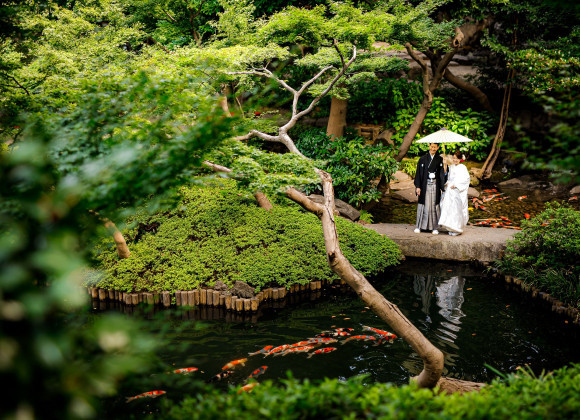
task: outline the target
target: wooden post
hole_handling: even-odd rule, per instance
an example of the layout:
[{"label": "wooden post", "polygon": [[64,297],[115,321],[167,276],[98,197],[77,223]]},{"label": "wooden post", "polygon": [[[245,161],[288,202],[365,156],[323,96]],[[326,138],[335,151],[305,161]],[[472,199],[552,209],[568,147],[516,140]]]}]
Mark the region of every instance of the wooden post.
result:
[{"label": "wooden post", "polygon": [[212,303],[215,307],[219,306],[219,302],[220,292],[216,290],[213,290],[212,295]]},{"label": "wooden post", "polygon": [[242,312],[243,310],[243,306],[244,302],[242,298],[237,298],[236,301],[236,311],[238,312]]},{"label": "wooden post", "polygon": [[248,298],[246,298],[243,300],[244,304],[244,311],[249,312],[251,309],[251,300]]},{"label": "wooden post", "polygon": [[205,289],[201,289],[200,292],[200,305],[206,305],[207,303],[207,290]]},{"label": "wooden post", "polygon": [[161,293],[162,299],[162,303],[164,307],[169,307],[171,303],[171,297],[169,292],[168,291],[164,291]]},{"label": "wooden post", "polygon": [[175,294],[176,302],[176,306],[181,306],[182,299],[181,296],[181,291],[176,291]]},{"label": "wooden post", "polygon": [[259,303],[259,299],[256,297],[250,299],[251,305],[251,310],[252,312],[256,312],[258,309]]},{"label": "wooden post", "polygon": [[226,293],[225,296],[225,304],[226,310],[230,310],[234,307],[232,305],[233,299],[233,295],[232,297],[231,293]]},{"label": "wooden post", "polygon": [[138,305],[139,301],[139,297],[140,297],[138,293],[135,293],[131,294],[131,302],[133,306],[134,306]]},{"label": "wooden post", "polygon": [[103,289],[99,289],[98,294],[99,300],[103,301],[106,300],[107,295],[107,291]]},{"label": "wooden post", "polygon": [[153,294],[149,292],[145,294],[146,302],[149,305],[153,305],[154,303]]},{"label": "wooden post", "polygon": [[194,291],[191,290],[187,292],[187,304],[189,307],[193,307],[194,305]]},{"label": "wooden post", "polygon": [[194,306],[199,306],[200,302],[200,292],[197,288],[196,290],[193,290],[193,302]]},{"label": "wooden post", "polygon": [[274,300],[278,300],[279,298],[279,290],[278,288],[274,288],[273,290],[272,288],[272,299]]},{"label": "wooden post", "polygon": [[278,294],[280,299],[284,299],[285,296],[287,291],[285,287],[282,287],[278,288]]},{"label": "wooden post", "polygon": [[224,307],[225,305],[225,294],[220,294],[219,297],[219,305],[220,307]]}]

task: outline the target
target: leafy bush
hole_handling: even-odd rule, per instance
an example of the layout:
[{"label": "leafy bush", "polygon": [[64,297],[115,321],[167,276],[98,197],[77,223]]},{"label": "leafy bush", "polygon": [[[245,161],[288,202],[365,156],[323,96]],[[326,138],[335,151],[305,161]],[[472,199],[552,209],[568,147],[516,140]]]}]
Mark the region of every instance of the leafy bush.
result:
[{"label": "leafy bush", "polygon": [[412,158],[404,158],[400,163],[400,170],[404,172],[410,176],[414,178],[415,177],[419,156]]},{"label": "leafy bush", "polygon": [[[366,145],[364,138],[347,133],[344,137],[331,140],[322,129],[311,129],[300,132],[296,138],[296,145],[307,157],[324,161],[318,166],[332,174],[336,196],[340,199],[358,207],[365,203],[377,200],[381,197],[381,192],[377,190],[376,179],[384,175],[388,180],[397,168],[397,164],[392,156],[392,149],[381,146]],[[320,187],[315,183],[306,188],[308,192],[317,191]]]},{"label": "leafy bush", "polygon": [[[449,144],[445,146],[448,151],[458,149],[480,161],[486,158],[492,137],[489,133],[494,124],[494,116],[484,111],[480,112],[469,109],[457,111],[448,106],[443,98],[436,97],[429,112],[426,117],[416,139],[418,139],[437,131],[443,127],[474,140],[470,143]],[[392,138],[398,148],[402,142],[403,138],[416,115],[419,105],[398,109],[395,115],[389,120],[387,125],[393,127],[396,131]],[[413,143],[410,148],[408,154],[412,156],[422,154],[428,150],[428,144],[421,144]]]},{"label": "leafy bush", "polygon": [[[304,212],[296,206],[276,206],[269,212],[257,207],[253,198],[246,197],[237,189],[234,181],[226,180],[222,186],[181,188],[181,201],[174,211],[153,215],[139,214],[130,221],[132,228],[124,232],[132,254],[130,258],[118,260],[112,240],[106,239],[95,249],[95,256],[107,271],[107,275],[98,283],[100,287],[128,291],[161,291],[190,290],[220,280],[229,285],[240,279],[259,289],[272,285],[287,286],[296,283],[305,284],[313,280],[332,280],[337,278],[328,267],[320,222],[314,215]],[[336,223],[344,254],[358,270],[365,275],[377,273],[398,262],[401,254],[398,248],[391,240],[363,227],[339,218]]]},{"label": "leafy bush", "polygon": [[522,230],[507,242],[507,247],[502,259],[494,263],[503,273],[516,276],[526,282],[550,293],[562,300],[580,308],[580,267],[578,263],[580,254],[580,212],[559,203],[548,203],[545,211],[533,218],[522,222]]},{"label": "leafy bush", "polygon": [[508,375],[503,381],[497,380],[480,391],[464,394],[439,394],[429,389],[418,389],[415,384],[398,387],[391,384],[366,384],[364,377],[351,378],[345,381],[330,378],[318,384],[307,381],[300,382],[290,377],[282,386],[273,386],[269,380],[252,389],[251,393],[239,393],[233,387],[227,392],[210,389],[189,397],[178,403],[172,402],[168,399],[162,402],[161,417],[168,419],[262,419],[266,418],[289,419],[307,419],[324,418],[328,419],[357,418],[419,419],[428,418],[463,419],[534,419],[547,418],[558,419],[575,418],[580,408],[580,401],[577,397],[580,380],[580,365],[573,365],[554,372],[536,377],[527,370]]},{"label": "leafy bush", "polygon": [[347,121],[364,123],[381,124],[391,116],[395,115],[396,111],[402,108],[420,105],[422,98],[422,90],[418,84],[401,79],[388,78],[377,80],[368,79],[360,81],[357,85],[351,88],[351,96],[348,103],[347,114]]}]

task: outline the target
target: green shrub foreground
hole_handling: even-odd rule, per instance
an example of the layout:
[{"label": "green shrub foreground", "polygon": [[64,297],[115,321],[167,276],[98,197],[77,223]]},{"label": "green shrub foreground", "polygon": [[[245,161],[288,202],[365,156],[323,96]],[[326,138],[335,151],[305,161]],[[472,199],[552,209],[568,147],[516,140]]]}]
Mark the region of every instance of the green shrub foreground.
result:
[{"label": "green shrub foreground", "polygon": [[[98,282],[99,287],[125,291],[164,291],[189,290],[202,286],[210,286],[219,280],[227,284],[241,280],[259,289],[272,285],[289,286],[294,283],[305,284],[313,280],[332,280],[338,277],[328,268],[321,224],[317,217],[304,211],[296,205],[277,205],[269,212],[258,207],[253,197],[247,197],[237,189],[234,181],[225,180],[211,187],[190,187],[180,189],[181,200],[172,211],[150,215],[144,212],[128,221],[131,228],[124,232],[131,254],[130,258],[118,260],[112,239],[106,238],[95,250],[95,256],[106,273]],[[363,275],[375,274],[399,262],[401,254],[397,245],[389,239],[357,224],[337,218],[337,227],[343,253]]]},{"label": "green shrub foreground", "polygon": [[577,418],[580,411],[580,365],[572,365],[538,377],[526,371],[508,375],[504,380],[497,379],[480,391],[459,395],[437,394],[430,390],[417,388],[414,384],[402,386],[390,384],[364,384],[364,377],[352,378],[346,381],[328,379],[317,385],[306,381],[301,382],[291,378],[278,385],[267,382],[254,387],[250,393],[238,393],[238,388],[231,388],[229,392],[210,390],[188,397],[176,405],[164,400],[160,405],[163,413],[156,413],[156,418],[175,419],[345,419],[363,418],[406,419],[552,419]]},{"label": "green shrub foreground", "polygon": [[580,266],[578,262],[580,258],[580,212],[559,203],[548,203],[547,208],[541,213],[535,217],[522,223],[522,230],[515,235],[512,240],[507,240],[507,247],[502,259],[495,262],[495,266],[505,274],[513,275],[521,279],[526,283],[548,292],[559,299],[576,307],[580,307]]}]

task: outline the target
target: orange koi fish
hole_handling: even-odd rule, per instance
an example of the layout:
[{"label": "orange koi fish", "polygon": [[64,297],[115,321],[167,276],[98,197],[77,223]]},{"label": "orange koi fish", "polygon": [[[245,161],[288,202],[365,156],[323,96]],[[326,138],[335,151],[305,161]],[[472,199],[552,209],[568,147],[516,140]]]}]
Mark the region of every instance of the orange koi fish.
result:
[{"label": "orange koi fish", "polygon": [[238,390],[238,394],[240,394],[243,392],[251,392],[252,389],[260,383],[256,382],[252,382],[254,383],[250,383],[243,386]]},{"label": "orange koi fish", "polygon": [[324,348],[316,350],[308,355],[307,358],[311,358],[313,355],[318,354],[324,354],[337,350],[337,348],[333,347],[328,347]]},{"label": "orange koi fish", "polygon": [[152,398],[156,398],[164,394],[166,394],[166,391],[156,390],[155,391],[151,391],[147,392],[131,397],[127,397],[126,400],[127,403],[133,401],[133,400],[145,397]]},{"label": "orange koi fish", "polygon": [[290,345],[290,348],[293,348],[305,346],[311,344],[310,340],[305,340],[307,341],[301,341]]},{"label": "orange koi fish", "polygon": [[233,374],[235,372],[232,370],[227,370],[217,374],[211,378],[210,377],[209,382],[218,381],[226,378]]},{"label": "orange koi fish", "polygon": [[352,328],[336,328],[335,331],[337,332],[354,331],[354,329]]},{"label": "orange koi fish", "polygon": [[173,371],[174,373],[187,374],[198,371],[199,369],[196,367],[189,367],[187,368],[183,368],[177,369]]},{"label": "orange koi fish", "polygon": [[281,353],[281,355],[285,356],[286,355],[290,353],[297,353],[308,352],[314,348],[313,346],[301,346],[303,347],[299,347],[291,348]]},{"label": "orange koi fish", "polygon": [[493,200],[495,202],[500,201],[511,198],[508,196],[504,197],[500,197],[496,198]]},{"label": "orange koi fish", "polygon": [[268,366],[261,366],[261,367],[253,371],[248,377],[248,379],[253,378],[255,378],[254,379],[262,374],[267,370]]},{"label": "orange koi fish", "polygon": [[497,189],[486,189],[482,191],[488,193],[497,192]]},{"label": "orange koi fish", "polygon": [[509,223],[513,223],[511,220],[504,216],[500,216],[501,219]]},{"label": "orange koi fish", "polygon": [[247,358],[241,358],[243,359],[238,359],[231,362],[222,367],[222,370],[231,369],[233,369],[235,366],[240,365],[244,366],[247,361]]},{"label": "orange koi fish", "polygon": [[386,338],[388,340],[393,340],[397,338],[398,337],[394,334],[387,331],[382,330],[378,329],[368,326],[363,326],[362,330],[367,331],[371,331],[375,333],[380,335],[382,338]]},{"label": "orange koi fish", "polygon": [[530,219],[530,214],[526,213],[524,215],[525,219]]},{"label": "orange koi fish", "polygon": [[345,344],[347,342],[351,340],[360,340],[369,341],[376,340],[376,338],[372,336],[366,335],[357,335],[348,338],[345,340],[343,340],[341,344]]},{"label": "orange koi fish", "polygon": [[521,201],[529,196],[525,195],[524,196],[520,196],[517,198],[520,202]]},{"label": "orange koi fish", "polygon": [[265,354],[269,352],[270,350],[274,348],[274,346],[269,345],[262,348],[262,349],[255,352],[249,353],[249,356],[252,356],[260,354]]},{"label": "orange koi fish", "polygon": [[571,197],[567,200],[570,202],[574,201],[578,201],[578,196],[574,196],[572,197]]},{"label": "orange koi fish", "polygon": [[271,350],[267,353],[265,354],[265,358],[266,357],[273,354],[274,355],[276,355],[283,351],[287,350],[287,349],[291,348],[291,345],[286,344],[277,347]]}]

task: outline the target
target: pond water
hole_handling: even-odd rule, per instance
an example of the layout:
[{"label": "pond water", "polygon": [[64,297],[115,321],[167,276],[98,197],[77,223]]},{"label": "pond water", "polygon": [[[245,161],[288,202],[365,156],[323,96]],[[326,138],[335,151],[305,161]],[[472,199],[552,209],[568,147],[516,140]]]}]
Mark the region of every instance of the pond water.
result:
[{"label": "pond water", "polygon": [[[344,379],[361,374],[368,374],[367,382],[391,382],[403,385],[422,370],[422,361],[402,339],[376,345],[372,341],[344,340],[349,337],[338,337],[339,342],[322,347],[335,347],[336,351],[310,356],[304,353],[265,357],[261,355],[247,356],[269,345],[277,346],[306,340],[324,331],[339,328],[352,328],[351,334],[373,334],[362,329],[364,325],[386,330],[390,330],[348,287],[338,285],[326,289],[313,300],[310,294],[292,296],[284,302],[262,305],[257,315],[237,317],[222,310],[190,309],[170,318],[176,332],[169,334],[170,341],[161,355],[169,370],[194,366],[201,369],[188,377],[209,381],[230,361],[247,357],[246,365],[234,367],[232,375],[218,382],[218,386],[242,385],[253,371],[264,365],[268,368],[258,380],[270,379],[274,381],[285,378],[290,370],[295,378],[317,380],[326,377]],[[486,364],[503,373],[513,372],[521,366],[528,365],[536,372],[556,369],[572,362],[580,362],[580,328],[552,313],[543,301],[534,300],[520,291],[513,290],[505,283],[493,280],[467,265],[413,260],[408,260],[396,269],[372,279],[373,284],[407,316],[433,344],[445,353],[445,376],[486,383],[497,376]],[[167,389],[175,395],[188,393],[187,382],[165,383],[163,377],[153,375],[142,388],[133,390],[136,394],[153,389]]]}]

